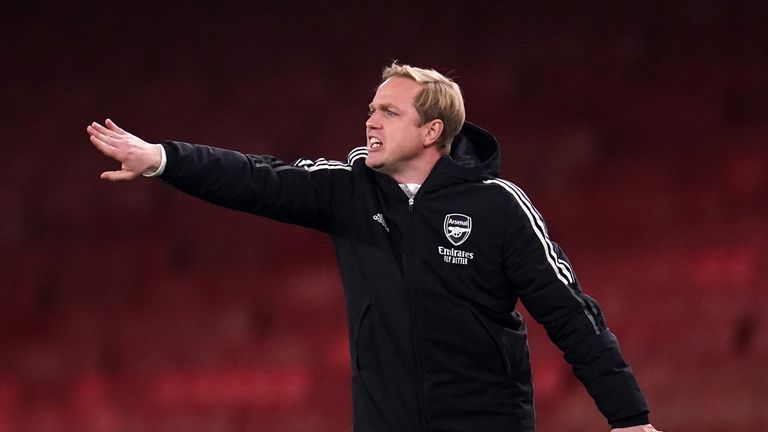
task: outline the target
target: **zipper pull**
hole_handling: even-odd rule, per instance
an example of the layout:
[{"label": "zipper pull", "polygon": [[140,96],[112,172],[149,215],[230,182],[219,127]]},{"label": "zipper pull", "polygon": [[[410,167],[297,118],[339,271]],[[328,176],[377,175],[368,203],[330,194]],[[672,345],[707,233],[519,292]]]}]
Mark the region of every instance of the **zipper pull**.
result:
[{"label": "zipper pull", "polygon": [[409,208],[409,213],[411,213],[413,212],[414,198],[410,197],[408,202]]}]

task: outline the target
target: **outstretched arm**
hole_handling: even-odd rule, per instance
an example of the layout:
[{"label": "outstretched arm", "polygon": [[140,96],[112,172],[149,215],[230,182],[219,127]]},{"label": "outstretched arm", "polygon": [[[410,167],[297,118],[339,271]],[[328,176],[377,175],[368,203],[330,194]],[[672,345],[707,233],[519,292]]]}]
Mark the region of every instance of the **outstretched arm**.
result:
[{"label": "outstretched arm", "polygon": [[156,177],[180,190],[214,204],[324,231],[330,231],[351,188],[351,164],[322,159],[297,166],[287,164],[269,155],[250,155],[231,150],[172,141],[165,141],[161,144],[151,144],[117,126],[113,121],[107,119],[104,126],[94,122],[86,128],[93,145],[107,156],[121,163],[121,170],[103,172],[100,178],[113,181],[130,180],[142,175]]},{"label": "outstretched arm", "polygon": [[155,172],[160,166],[162,158],[162,152],[161,145],[148,143],[136,136],[122,129],[111,120],[107,119],[104,127],[95,121],[86,128],[93,145],[107,156],[121,163],[121,169],[116,171],[106,171],[101,174],[101,179],[113,181],[131,180],[145,173]]}]

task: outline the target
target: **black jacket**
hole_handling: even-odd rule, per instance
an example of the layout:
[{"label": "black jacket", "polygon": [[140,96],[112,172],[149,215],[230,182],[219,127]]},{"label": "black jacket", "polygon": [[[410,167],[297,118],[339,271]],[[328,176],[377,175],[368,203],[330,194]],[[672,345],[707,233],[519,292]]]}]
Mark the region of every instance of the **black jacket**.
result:
[{"label": "black jacket", "polygon": [[561,350],[607,420],[615,427],[647,423],[648,408],[629,366],[623,361],[615,336],[607,329],[598,304],[582,292],[565,255],[549,238],[543,220],[522,191],[513,184],[498,178],[499,148],[494,136],[467,122],[452,145],[451,155],[440,159],[412,201],[391,178],[365,167],[366,148],[353,149],[347,162],[300,160],[290,166],[270,156],[253,156],[220,149],[175,142],[164,142],[168,162],[161,179],[185,192],[223,206],[325,231],[334,238],[347,304],[353,374],[354,431],[411,431],[518,432],[534,430],[533,394],[525,324],[514,308],[519,298]]}]

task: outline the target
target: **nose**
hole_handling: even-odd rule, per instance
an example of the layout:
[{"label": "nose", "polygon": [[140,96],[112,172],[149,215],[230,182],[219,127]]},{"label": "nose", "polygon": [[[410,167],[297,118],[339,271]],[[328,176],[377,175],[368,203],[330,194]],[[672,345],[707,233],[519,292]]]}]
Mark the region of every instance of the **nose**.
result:
[{"label": "nose", "polygon": [[366,128],[371,129],[375,129],[380,128],[380,123],[377,117],[377,113],[374,112],[374,113],[369,116],[368,117],[365,123]]}]

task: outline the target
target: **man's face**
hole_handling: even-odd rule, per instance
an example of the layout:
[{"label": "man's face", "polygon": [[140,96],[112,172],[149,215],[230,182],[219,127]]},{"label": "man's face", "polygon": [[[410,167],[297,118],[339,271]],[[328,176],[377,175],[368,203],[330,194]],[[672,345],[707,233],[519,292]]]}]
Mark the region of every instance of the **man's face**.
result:
[{"label": "man's face", "polygon": [[392,77],[380,85],[369,107],[369,118],[366,122],[366,131],[368,154],[366,165],[373,169],[396,178],[406,173],[415,165],[413,162],[425,153],[424,138],[424,127],[421,123],[420,117],[414,105],[414,101],[422,85],[411,79],[400,77]]}]

